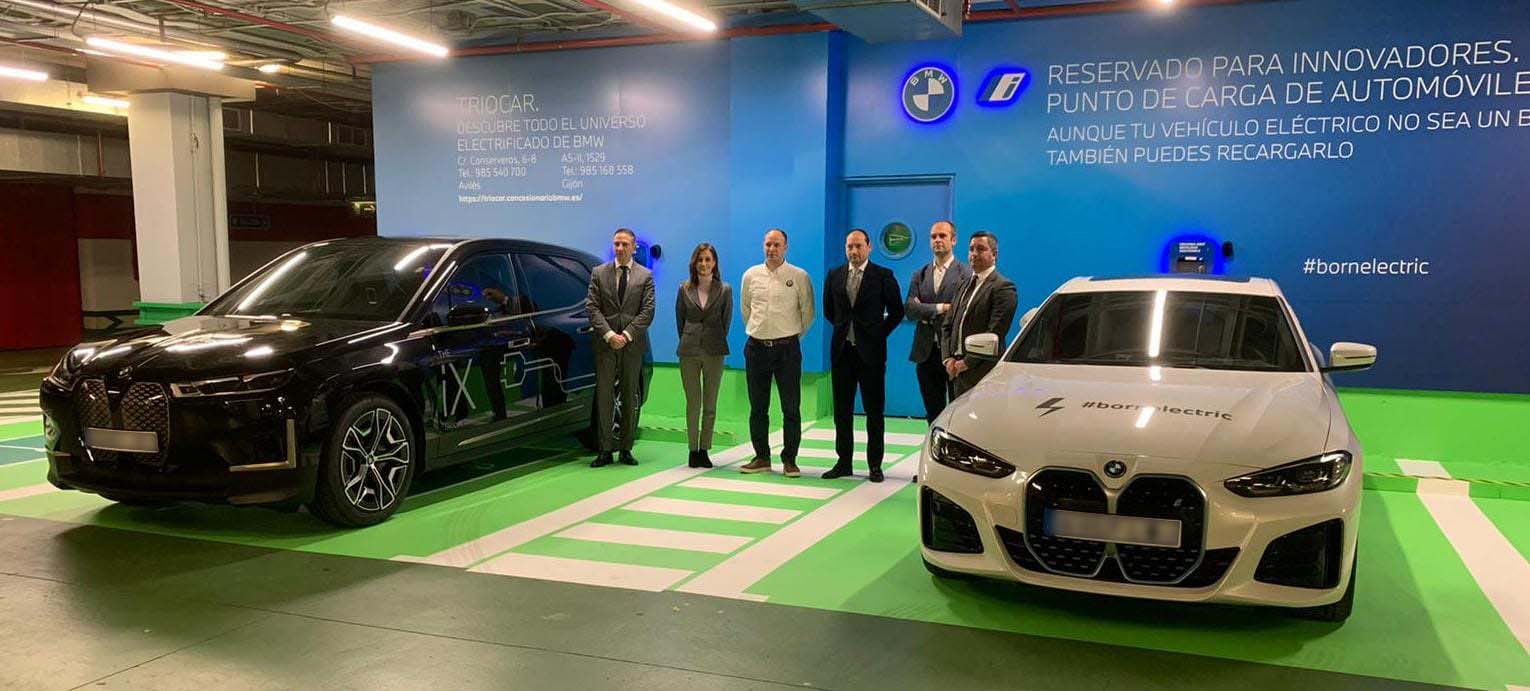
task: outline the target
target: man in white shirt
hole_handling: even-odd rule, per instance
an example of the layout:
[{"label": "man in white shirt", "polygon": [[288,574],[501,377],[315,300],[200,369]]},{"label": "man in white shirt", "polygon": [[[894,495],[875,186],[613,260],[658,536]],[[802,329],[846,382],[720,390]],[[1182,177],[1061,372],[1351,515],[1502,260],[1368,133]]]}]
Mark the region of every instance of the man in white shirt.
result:
[{"label": "man in white shirt", "polygon": [[927,422],[932,423],[951,399],[950,379],[943,363],[941,341],[945,324],[952,311],[952,304],[959,290],[972,273],[969,267],[956,259],[953,251],[957,241],[957,230],[953,223],[942,220],[933,224],[930,229],[930,245],[934,260],[917,269],[911,280],[905,306],[906,317],[916,322],[916,329],[909,357],[916,365],[916,375],[926,411]]},{"label": "man in white shirt", "polygon": [[[634,231],[621,227],[612,236],[615,259],[592,269],[586,305],[594,337],[593,342],[596,370],[596,421],[600,452],[590,466],[601,467],[613,464],[613,452],[619,450],[621,464],[637,465],[632,453],[640,403],[640,385],[643,360],[648,344],[647,332],[655,314],[655,289],[650,271],[633,260],[636,243]],[[622,415],[621,440],[614,439],[612,432],[614,396],[619,380],[621,389]]]},{"label": "man in white shirt", "polygon": [[752,461],[741,468],[744,473],[768,472],[771,468],[771,451],[769,443],[769,420],[770,388],[773,379],[780,397],[783,426],[782,466],[785,477],[798,477],[800,472],[795,462],[801,438],[800,387],[802,361],[800,340],[815,319],[812,281],[805,271],[786,262],[787,236],[783,230],[773,227],[764,236],[765,262],[747,269],[741,283],[741,310],[748,338],[745,347],[746,375],[750,405],[750,433],[755,455]]}]

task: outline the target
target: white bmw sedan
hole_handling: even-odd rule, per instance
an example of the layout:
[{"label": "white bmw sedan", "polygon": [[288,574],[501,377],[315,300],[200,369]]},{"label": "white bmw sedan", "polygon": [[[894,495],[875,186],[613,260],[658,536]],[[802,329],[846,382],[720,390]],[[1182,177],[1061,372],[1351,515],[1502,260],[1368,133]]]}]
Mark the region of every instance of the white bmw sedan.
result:
[{"label": "white bmw sedan", "polygon": [[931,428],[920,457],[918,507],[925,564],[938,577],[976,575],[1076,591],[1177,601],[1211,601],[1279,606],[1322,620],[1343,621],[1352,609],[1363,454],[1326,373],[1369,367],[1377,356],[1373,346],[1335,342],[1326,361],[1307,339],[1280,289],[1270,280],[1181,275],[1121,279],[1080,278],[1069,281],[1021,320],[1021,333],[1002,354],[994,334],[969,334],[963,343],[967,356],[1001,360],[976,387],[949,405]]}]

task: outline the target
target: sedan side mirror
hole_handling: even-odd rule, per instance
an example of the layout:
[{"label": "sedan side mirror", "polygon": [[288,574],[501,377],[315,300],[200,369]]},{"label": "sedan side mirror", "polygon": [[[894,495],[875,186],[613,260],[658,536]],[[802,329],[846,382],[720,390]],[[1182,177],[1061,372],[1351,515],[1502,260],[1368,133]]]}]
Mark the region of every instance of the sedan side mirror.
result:
[{"label": "sedan side mirror", "polygon": [[966,355],[983,359],[997,359],[999,349],[999,339],[996,333],[981,333],[967,336],[964,340],[963,351]]},{"label": "sedan side mirror", "polygon": [[453,327],[480,324],[488,321],[489,315],[488,309],[479,305],[472,304],[454,305],[449,311],[447,317],[447,326]]},{"label": "sedan side mirror", "polygon": [[1023,330],[1026,326],[1033,318],[1037,313],[1040,307],[1033,307],[1024,313],[1019,322],[1019,329]]},{"label": "sedan side mirror", "polygon": [[1336,342],[1330,347],[1329,365],[1320,369],[1324,372],[1335,372],[1356,371],[1366,369],[1372,366],[1377,358],[1377,350],[1374,346],[1367,344],[1344,342]]}]

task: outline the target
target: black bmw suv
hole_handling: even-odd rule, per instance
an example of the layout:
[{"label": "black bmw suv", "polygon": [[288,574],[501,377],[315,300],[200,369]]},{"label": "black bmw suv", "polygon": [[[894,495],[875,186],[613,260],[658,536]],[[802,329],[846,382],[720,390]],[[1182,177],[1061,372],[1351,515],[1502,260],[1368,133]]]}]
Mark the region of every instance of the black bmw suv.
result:
[{"label": "black bmw suv", "polygon": [[247,505],[304,505],[324,520],[345,526],[374,525],[396,512],[417,473],[482,456],[530,436],[584,430],[591,426],[594,374],[585,296],[594,255],[530,241],[360,238],[315,243],[293,250],[248,276],[193,316],[70,350],[40,386],[51,483],[131,504],[189,500]]}]

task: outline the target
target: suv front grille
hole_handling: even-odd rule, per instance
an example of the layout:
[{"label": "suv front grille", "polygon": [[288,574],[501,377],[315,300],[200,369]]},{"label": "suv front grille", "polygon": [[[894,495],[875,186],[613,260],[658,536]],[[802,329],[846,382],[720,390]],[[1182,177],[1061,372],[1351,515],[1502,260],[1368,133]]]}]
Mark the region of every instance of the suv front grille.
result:
[{"label": "suv front grille", "polygon": [[150,454],[95,450],[90,450],[91,458],[100,463],[116,463],[124,459],[130,459],[138,463],[157,467],[163,465],[168,450],[169,436],[168,396],[164,386],[158,383],[140,382],[130,384],[114,408],[106,383],[99,379],[83,380],[75,392],[76,418],[82,430],[88,427],[155,432],[158,440],[158,452]]}]

